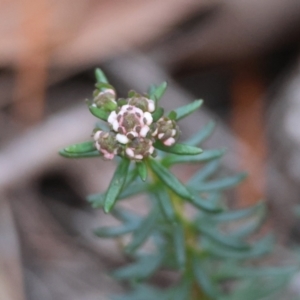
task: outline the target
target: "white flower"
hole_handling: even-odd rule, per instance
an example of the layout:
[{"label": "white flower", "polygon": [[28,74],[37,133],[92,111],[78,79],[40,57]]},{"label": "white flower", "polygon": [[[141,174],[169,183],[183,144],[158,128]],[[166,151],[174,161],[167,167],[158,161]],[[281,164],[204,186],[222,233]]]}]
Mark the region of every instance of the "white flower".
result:
[{"label": "white flower", "polygon": [[153,121],[152,116],[150,112],[144,112],[139,108],[132,105],[127,104],[123,105],[118,113],[115,111],[111,112],[108,118],[108,123],[110,123],[114,131],[118,133],[116,138],[119,142],[123,144],[127,144],[131,140],[137,137],[146,137],[150,129],[149,125],[151,125]]}]

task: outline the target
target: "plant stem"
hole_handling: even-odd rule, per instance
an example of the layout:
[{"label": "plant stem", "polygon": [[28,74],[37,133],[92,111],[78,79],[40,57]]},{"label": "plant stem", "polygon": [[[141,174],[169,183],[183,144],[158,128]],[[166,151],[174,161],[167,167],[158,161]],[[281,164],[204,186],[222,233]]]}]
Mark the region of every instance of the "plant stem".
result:
[{"label": "plant stem", "polygon": [[[179,197],[179,196],[169,189],[170,188],[165,187],[167,190],[173,206],[176,216],[177,222],[180,222],[183,228],[184,232],[184,237],[186,253],[186,263],[184,269],[184,274],[182,275],[182,279],[186,277],[190,278],[194,276],[192,267],[191,254],[192,253],[197,251],[197,234],[193,229],[190,221],[186,218],[185,213],[184,200]],[[194,278],[193,279],[193,283],[191,293],[191,300],[210,300],[196,282]],[[147,163],[148,172],[154,183],[160,183],[159,179],[152,171]]]}]

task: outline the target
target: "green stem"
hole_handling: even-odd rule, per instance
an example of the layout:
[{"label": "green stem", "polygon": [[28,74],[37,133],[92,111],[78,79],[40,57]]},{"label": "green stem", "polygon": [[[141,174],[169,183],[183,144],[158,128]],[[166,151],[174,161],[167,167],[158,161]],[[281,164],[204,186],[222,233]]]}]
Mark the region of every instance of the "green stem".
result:
[{"label": "green stem", "polygon": [[[167,190],[176,215],[177,221],[181,223],[184,229],[186,256],[186,262],[183,275],[181,279],[194,277],[192,267],[192,263],[191,259],[192,257],[191,253],[194,253],[198,251],[197,244],[197,234],[188,218],[185,216],[184,201],[179,196],[169,189],[170,188],[165,187]],[[198,285],[195,279],[193,279],[193,284],[191,292],[191,300],[210,300]],[[152,178],[154,184],[161,182],[157,176],[153,173],[147,162],[148,175]]]}]

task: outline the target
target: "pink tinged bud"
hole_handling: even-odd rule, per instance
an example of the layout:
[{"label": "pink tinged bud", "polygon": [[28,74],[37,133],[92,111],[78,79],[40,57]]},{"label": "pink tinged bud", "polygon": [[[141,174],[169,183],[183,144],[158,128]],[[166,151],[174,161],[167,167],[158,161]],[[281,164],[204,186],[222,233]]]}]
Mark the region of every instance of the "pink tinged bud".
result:
[{"label": "pink tinged bud", "polygon": [[120,133],[116,135],[116,140],[122,144],[126,144],[130,141],[129,140],[126,135],[120,134]]},{"label": "pink tinged bud", "polygon": [[172,129],[171,133],[173,137],[174,136],[175,136],[177,132],[175,129]]},{"label": "pink tinged bud", "polygon": [[154,101],[149,99],[148,102],[148,111],[150,112],[154,112],[155,108],[155,106]]},{"label": "pink tinged bud", "polygon": [[161,139],[163,138],[164,134],[165,133],[160,133],[159,135],[158,133],[158,138]]},{"label": "pink tinged bud", "polygon": [[110,153],[104,150],[102,152],[105,159],[110,160],[112,160],[114,158],[115,154],[114,153]]},{"label": "pink tinged bud", "polygon": [[118,132],[119,124],[120,123],[116,120],[114,120],[112,124],[113,130],[117,132]]},{"label": "pink tinged bud", "polygon": [[155,149],[153,146],[151,146],[148,151],[149,151],[149,154],[153,154],[153,153]]},{"label": "pink tinged bud", "polygon": [[100,135],[102,131],[98,130],[100,131],[95,132],[94,136],[94,140],[97,141],[100,137]]},{"label": "pink tinged bud", "polygon": [[136,155],[133,157],[138,160],[142,160],[143,158],[144,157],[140,154]]},{"label": "pink tinged bud", "polygon": [[148,125],[149,125],[153,122],[153,118],[151,114],[149,112],[145,112],[144,115],[144,120],[147,122],[144,122]]},{"label": "pink tinged bud", "polygon": [[127,148],[126,151],[126,153],[130,158],[134,158],[134,152],[131,148]]},{"label": "pink tinged bud", "polygon": [[175,143],[175,139],[171,137],[169,138],[162,143],[166,146],[171,146]]},{"label": "pink tinged bud", "polygon": [[147,126],[143,126],[140,131],[140,133],[139,133],[141,137],[146,137],[146,136],[149,131],[149,127]]},{"label": "pink tinged bud", "polygon": [[117,115],[115,111],[112,111],[109,116],[107,121],[112,125],[113,125],[113,122],[117,120]]}]

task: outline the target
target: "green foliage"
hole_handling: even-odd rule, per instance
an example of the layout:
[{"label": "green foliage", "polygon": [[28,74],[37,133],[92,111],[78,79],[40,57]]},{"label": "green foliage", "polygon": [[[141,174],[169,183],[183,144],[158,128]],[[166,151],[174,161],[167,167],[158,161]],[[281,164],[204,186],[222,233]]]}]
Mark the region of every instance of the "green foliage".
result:
[{"label": "green foliage", "polygon": [[[244,173],[222,177],[218,176],[221,157],[225,154],[225,149],[202,150],[204,141],[208,139],[214,130],[215,124],[211,121],[185,143],[168,146],[161,141],[156,140],[153,145],[162,155],[156,158],[150,157],[132,162],[121,154],[116,170],[106,192],[89,196],[88,201],[95,208],[101,208],[119,221],[120,225],[110,227],[106,226],[94,230],[95,235],[104,238],[115,238],[130,234],[131,240],[124,246],[124,251],[132,262],[112,272],[114,278],[127,282],[132,290],[126,295],[114,296],[113,300],[190,300],[268,300],[287,284],[289,277],[298,269],[294,267],[258,267],[251,264],[251,260],[260,258],[272,251],[274,244],[274,238],[272,234],[249,240],[249,236],[259,230],[265,219],[266,207],[262,201],[251,207],[232,211],[227,208],[223,191],[234,187],[246,178]],[[141,216],[120,206],[118,202],[141,193],[146,193],[149,197],[150,208],[148,214]],[[60,151],[61,156],[75,158],[101,156],[91,141],[72,145]],[[162,268],[177,271],[180,279],[167,288],[159,289],[146,284],[147,279],[151,278]],[[170,171],[170,167],[185,163],[199,164],[199,170],[184,184]],[[180,120],[197,110],[202,104],[202,99],[173,110],[168,115],[172,122]],[[165,92],[167,85],[164,81],[161,85],[149,87],[148,96],[157,104]],[[103,72],[97,68],[96,73],[97,86],[99,90],[111,88]],[[105,122],[110,114],[106,111],[89,104],[91,113]],[[157,105],[152,115],[154,122],[164,115],[164,109]],[[187,206],[193,206],[193,217],[189,217],[186,211]],[[129,98],[137,94],[133,91],[129,91]],[[106,127],[100,124],[101,131]]]}]

